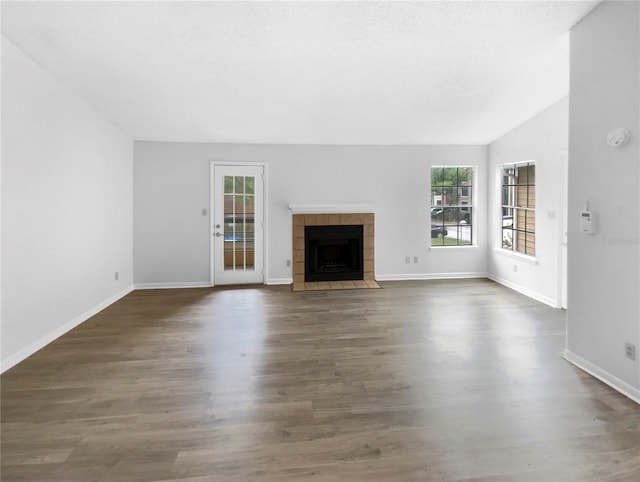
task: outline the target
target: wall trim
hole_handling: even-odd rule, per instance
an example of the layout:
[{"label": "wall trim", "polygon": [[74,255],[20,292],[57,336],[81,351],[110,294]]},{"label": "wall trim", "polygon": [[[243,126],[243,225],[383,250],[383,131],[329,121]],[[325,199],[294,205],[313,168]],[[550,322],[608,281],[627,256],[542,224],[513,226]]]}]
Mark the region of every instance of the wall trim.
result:
[{"label": "wall trim", "polygon": [[634,387],[596,365],[583,358],[567,349],[565,349],[563,353],[562,358],[594,377],[606,384],[623,395],[640,404],[640,389]]},{"label": "wall trim", "polygon": [[168,289],[191,288],[198,288],[211,287],[210,281],[201,281],[199,282],[175,282],[153,283],[136,283],[133,288],[137,290],[158,289]]},{"label": "wall trim", "polygon": [[[380,281],[393,281],[416,280],[427,280],[450,279],[463,279],[484,278],[488,278],[487,273],[485,272],[466,272],[462,273],[446,273],[426,274],[422,273],[416,274],[399,274],[387,275],[375,274],[375,280]],[[266,283],[268,285],[282,285],[293,284],[293,279],[291,278],[269,278]]]},{"label": "wall trim", "polygon": [[521,286],[511,282],[499,277],[489,273],[488,278],[500,284],[531,298],[541,302],[550,306],[554,308],[559,308],[558,304],[558,300],[540,294],[527,288]]},{"label": "wall trim", "polygon": [[289,285],[293,283],[293,278],[271,278],[266,280],[266,284],[269,285]]},{"label": "wall trim", "polygon": [[390,281],[413,280],[427,280],[450,279],[488,278],[487,272],[461,272],[459,273],[422,273],[400,274],[376,274],[374,278],[378,281]]},{"label": "wall trim", "polygon": [[68,322],[46,334],[37,340],[2,361],[1,364],[0,373],[3,373],[24,360],[79,325],[106,308],[130,293],[134,290],[133,284],[74,318]]}]

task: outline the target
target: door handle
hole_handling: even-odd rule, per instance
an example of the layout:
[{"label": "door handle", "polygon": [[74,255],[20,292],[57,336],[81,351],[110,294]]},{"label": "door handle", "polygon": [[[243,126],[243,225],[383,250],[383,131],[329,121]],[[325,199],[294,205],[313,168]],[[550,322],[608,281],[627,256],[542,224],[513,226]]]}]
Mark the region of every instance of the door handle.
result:
[{"label": "door handle", "polygon": [[224,235],[223,234],[219,232],[216,232],[215,235],[215,237],[219,237]]}]

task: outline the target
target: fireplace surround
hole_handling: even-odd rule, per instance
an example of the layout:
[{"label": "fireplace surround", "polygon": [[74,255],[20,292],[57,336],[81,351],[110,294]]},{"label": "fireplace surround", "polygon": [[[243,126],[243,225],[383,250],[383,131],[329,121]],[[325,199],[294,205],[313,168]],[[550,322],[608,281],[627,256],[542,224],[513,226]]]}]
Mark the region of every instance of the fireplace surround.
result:
[{"label": "fireplace surround", "polygon": [[[293,254],[293,291],[302,291],[309,289],[309,285],[316,282],[305,280],[305,268],[310,258],[306,238],[306,227],[351,227],[346,229],[348,231],[355,226],[362,231],[361,258],[361,274],[358,268],[357,278],[341,277],[346,275],[340,275],[332,280],[330,275],[315,281],[324,282],[329,282],[347,279],[354,279],[366,281],[374,281],[374,213],[316,213],[312,214],[292,214]],[[353,241],[346,244],[341,240],[340,248],[334,249],[334,254],[338,251],[354,251]],[[338,265],[338,261],[330,259],[326,264],[325,271],[344,271],[344,267],[330,266],[332,262]],[[351,267],[347,276],[354,276]],[[314,232],[316,230],[312,229],[308,231]],[[333,256],[329,252],[329,257]]]}]

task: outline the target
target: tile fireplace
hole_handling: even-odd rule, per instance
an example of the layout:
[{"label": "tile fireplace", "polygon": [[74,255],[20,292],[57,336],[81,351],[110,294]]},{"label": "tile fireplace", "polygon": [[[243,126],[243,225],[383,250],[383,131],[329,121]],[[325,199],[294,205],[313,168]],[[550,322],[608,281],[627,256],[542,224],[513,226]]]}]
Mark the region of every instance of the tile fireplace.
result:
[{"label": "tile fireplace", "polygon": [[302,291],[308,288],[310,283],[349,280],[374,281],[374,213],[316,213],[312,214],[292,214],[293,230],[293,291]]}]

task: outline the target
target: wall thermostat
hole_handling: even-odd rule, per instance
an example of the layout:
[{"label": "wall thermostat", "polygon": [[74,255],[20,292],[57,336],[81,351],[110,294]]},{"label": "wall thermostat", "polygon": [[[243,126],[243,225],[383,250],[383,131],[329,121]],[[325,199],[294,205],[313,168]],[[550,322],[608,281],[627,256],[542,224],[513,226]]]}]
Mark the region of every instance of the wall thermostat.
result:
[{"label": "wall thermostat", "polygon": [[629,139],[629,131],[624,128],[618,128],[610,131],[607,136],[607,143],[610,147],[617,148],[622,147],[628,143]]},{"label": "wall thermostat", "polygon": [[581,211],[580,225],[580,229],[582,233],[587,234],[593,234],[596,232],[595,217],[594,213],[590,211]]}]

